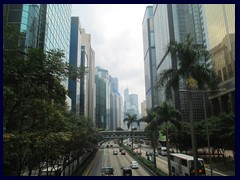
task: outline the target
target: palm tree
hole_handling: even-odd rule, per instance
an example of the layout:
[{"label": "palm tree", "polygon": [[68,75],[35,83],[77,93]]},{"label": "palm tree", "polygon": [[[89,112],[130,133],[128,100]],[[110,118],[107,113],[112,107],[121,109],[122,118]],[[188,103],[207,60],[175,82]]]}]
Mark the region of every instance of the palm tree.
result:
[{"label": "palm tree", "polygon": [[156,112],[158,116],[157,117],[157,122],[159,125],[163,125],[165,130],[166,136],[166,141],[167,153],[168,165],[169,175],[171,176],[172,174],[170,160],[170,155],[169,138],[169,122],[179,128],[180,124],[179,120],[181,119],[181,115],[179,111],[174,109],[174,107],[170,105],[169,105],[165,102],[160,106],[155,107],[155,112]]},{"label": "palm tree", "polygon": [[180,79],[185,80],[187,87],[187,92],[189,100],[189,117],[191,132],[191,138],[193,155],[194,161],[195,175],[198,175],[197,166],[197,151],[195,139],[194,125],[193,116],[192,95],[191,91],[197,88],[204,89],[206,85],[211,89],[216,90],[218,85],[218,80],[217,75],[213,69],[209,69],[204,65],[199,64],[199,60],[206,60],[209,56],[209,52],[202,46],[193,43],[193,39],[188,35],[185,40],[181,43],[175,42],[171,42],[167,48],[167,54],[171,53],[172,57],[176,57],[177,63],[177,67],[169,69],[163,71],[158,81],[160,86],[165,87],[165,91],[166,99],[172,99],[172,88],[178,87]]},{"label": "palm tree", "polygon": [[137,116],[138,115],[134,114],[133,115],[127,114],[127,116],[124,120],[124,122],[127,121],[128,130],[131,125],[131,129],[132,143],[132,151],[133,149],[133,131],[132,124],[133,122],[137,122],[138,126],[140,122],[141,121],[137,120]]},{"label": "palm tree", "polygon": [[155,153],[156,151],[156,137],[159,137],[159,128],[155,117],[149,124],[148,122],[147,128],[146,126],[145,131],[151,139],[152,146],[153,148],[154,160],[154,164],[155,168],[157,168],[156,159]]},{"label": "palm tree", "polygon": [[159,137],[159,129],[156,119],[157,115],[155,111],[153,110],[155,109],[149,109],[151,110],[147,110],[147,116],[140,119],[138,120],[143,121],[148,123],[148,124],[146,128],[145,127],[145,132],[148,134],[151,139],[154,155],[154,165],[156,169],[157,167],[155,154],[156,148],[156,137]]}]

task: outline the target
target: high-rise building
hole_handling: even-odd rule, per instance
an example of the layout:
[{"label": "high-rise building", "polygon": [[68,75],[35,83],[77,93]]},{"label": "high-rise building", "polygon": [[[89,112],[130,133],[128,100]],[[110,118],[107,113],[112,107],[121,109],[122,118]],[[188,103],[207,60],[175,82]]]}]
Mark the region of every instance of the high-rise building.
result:
[{"label": "high-rise building", "polygon": [[4,4],[3,8],[4,12],[3,16],[7,19],[5,19],[8,24],[15,25],[15,27],[19,29],[23,36],[19,43],[20,46],[23,50],[29,48],[38,48],[39,46],[39,42],[40,38],[39,35],[40,25],[44,26],[44,24],[39,24],[42,22],[41,15],[41,5],[39,4]]},{"label": "high-rise building", "polygon": [[118,127],[121,127],[121,121],[123,120],[122,115],[122,109],[121,107],[122,103],[122,99],[118,89],[118,78],[116,78],[110,77],[110,89],[111,93],[110,100],[110,130],[114,130]]},{"label": "high-rise building", "polygon": [[[79,17],[71,17],[71,23],[70,42],[70,52],[69,63],[72,67],[73,68],[78,68],[80,67],[81,59],[81,26],[80,22]],[[73,79],[69,78],[68,87],[68,94],[72,101],[72,112],[78,114],[79,116],[80,110],[80,79]]]},{"label": "high-rise building", "polygon": [[147,6],[144,17],[142,25],[143,31],[143,37],[144,55],[144,59],[145,79],[145,86],[146,98],[147,108],[150,109],[154,108],[157,105],[159,105],[159,101],[157,89],[157,72],[156,59],[154,30],[153,19],[153,7],[151,6]]},{"label": "high-rise building", "polygon": [[[139,117],[138,100],[138,95],[136,94],[129,94],[129,91],[127,87],[124,91],[124,118],[128,117],[127,116],[127,114],[132,115],[136,114],[138,119]],[[127,129],[127,122],[125,122],[122,127],[124,128],[122,129]],[[139,129],[138,124],[134,122],[132,126],[137,127],[135,128]]]},{"label": "high-rise building", "polygon": [[[40,20],[41,20],[40,24],[39,35],[40,37],[39,46],[43,48],[46,51],[59,49],[62,50],[65,56],[65,62],[69,63],[70,38],[71,20],[71,4],[41,4],[40,14],[41,16]],[[68,80],[62,82],[66,89],[68,88]]]},{"label": "high-rise building", "polygon": [[143,117],[147,116],[147,111],[146,104],[146,100],[144,100],[141,104],[141,116]]},{"label": "high-rise building", "polygon": [[[8,24],[15,25],[23,35],[23,38],[18,42],[20,46],[23,50],[30,48],[40,48],[45,51],[61,49],[65,55],[65,61],[69,64],[69,55],[70,37],[71,15],[71,4],[4,4],[4,15]],[[71,106],[71,100],[67,95],[66,100],[67,106]],[[68,88],[68,80],[61,82],[67,90]]]},{"label": "high-rise building", "polygon": [[[156,60],[156,69],[153,68],[149,71],[156,71],[157,77],[165,70],[178,67],[176,57],[171,56],[166,54],[167,46],[172,42],[183,42],[183,41],[189,33],[193,39],[193,43],[199,45],[203,45],[204,30],[201,22],[201,5],[197,4],[153,4],[153,17],[149,16],[150,17],[146,16],[147,12],[152,8],[148,7],[147,6],[144,20],[148,19],[150,23],[152,21],[153,30],[152,41],[154,41],[155,48],[155,52],[154,52]],[[181,111],[183,120],[188,120],[189,118],[188,98],[185,92],[179,91],[187,88],[185,84],[181,79],[179,86],[173,89],[173,101],[171,102],[173,106]],[[201,93],[193,93],[193,99],[194,119],[196,120],[204,118],[204,113],[202,103],[202,97]],[[158,92],[159,106],[166,100],[164,91],[165,91],[164,87],[158,88]],[[144,45],[144,53],[148,51],[149,46]],[[147,23],[143,24],[143,32],[145,32],[146,27]],[[147,109],[149,105],[148,102],[148,98],[146,98],[147,102]],[[206,103],[207,107],[210,107],[210,103]],[[208,112],[210,114],[210,108],[207,108]],[[200,61],[199,61],[199,63],[205,63]],[[146,38],[148,33],[143,33],[146,34]]]},{"label": "high-rise building", "polygon": [[96,118],[95,124],[97,128],[99,128],[109,130],[110,128],[110,77],[107,70],[103,69],[99,67],[96,67],[96,75],[95,79],[96,87],[96,111],[95,109],[96,116],[95,120]]},{"label": "high-rise building", "polygon": [[203,19],[205,30],[206,28],[207,40],[205,43],[208,48],[210,52],[211,56],[210,60],[208,62],[209,66],[212,66],[216,71],[220,80],[220,84],[219,86],[222,91],[217,94],[210,96],[212,107],[212,111],[213,115],[217,115],[220,112],[231,112],[235,113],[235,4],[204,4],[202,10],[204,13]]},{"label": "high-rise building", "polygon": [[95,53],[93,49],[92,50],[91,39],[91,35],[86,33],[85,29],[81,29],[82,46],[82,57],[81,61],[82,63],[82,67],[88,68],[87,69],[86,75],[82,78],[82,82],[80,102],[81,113],[88,117],[94,122],[95,122],[95,100],[96,96],[95,91]]}]

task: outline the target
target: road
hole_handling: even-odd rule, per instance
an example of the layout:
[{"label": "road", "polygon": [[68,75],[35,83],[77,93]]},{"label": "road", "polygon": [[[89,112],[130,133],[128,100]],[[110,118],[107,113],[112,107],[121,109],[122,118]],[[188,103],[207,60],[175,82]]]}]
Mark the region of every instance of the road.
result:
[{"label": "road", "polygon": [[[91,164],[90,163],[83,175],[86,176],[100,176],[101,174],[101,168],[104,166],[110,166],[114,167],[115,170],[114,175],[117,176],[122,176],[122,172],[121,167],[124,166],[130,166],[131,161],[134,160],[126,151],[126,155],[122,155],[120,154],[118,145],[114,144],[114,147],[110,148],[100,148],[97,153],[94,159]],[[132,176],[151,176],[141,165],[140,163],[138,169],[132,169]],[[118,150],[118,155],[113,155],[113,151],[114,149]]]},{"label": "road", "polygon": [[[167,174],[168,174],[168,169],[167,160],[166,156],[163,156],[159,155],[156,157],[157,167],[158,168]],[[145,156],[146,152],[147,151],[151,152],[153,151],[151,147],[147,146],[145,146],[141,148],[142,154],[143,157],[147,158],[146,154]],[[226,174],[218,172],[218,171],[213,170],[213,176],[227,176]],[[208,176],[212,176],[211,175],[210,169],[206,168],[205,167],[206,171],[206,175]]]}]

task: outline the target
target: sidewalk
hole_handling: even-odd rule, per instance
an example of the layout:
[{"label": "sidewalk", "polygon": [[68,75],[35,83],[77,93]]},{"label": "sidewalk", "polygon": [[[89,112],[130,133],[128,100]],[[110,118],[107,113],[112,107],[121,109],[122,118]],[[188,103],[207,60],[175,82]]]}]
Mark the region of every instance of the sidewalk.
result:
[{"label": "sidewalk", "polygon": [[[224,174],[228,176],[235,176],[235,161],[233,160],[227,160],[226,163],[222,162],[215,162],[217,163],[213,162],[212,165],[213,171],[216,171],[220,173]],[[210,170],[210,165],[208,164],[206,164],[206,168]]]}]

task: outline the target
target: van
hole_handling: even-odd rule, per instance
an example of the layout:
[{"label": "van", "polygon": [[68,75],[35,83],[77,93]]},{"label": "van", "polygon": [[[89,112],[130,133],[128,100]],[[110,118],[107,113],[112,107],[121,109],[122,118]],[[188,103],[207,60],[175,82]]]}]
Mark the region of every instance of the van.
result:
[{"label": "van", "polygon": [[160,151],[160,155],[165,156],[167,155],[167,148],[163,146],[159,148],[161,149],[158,151]]}]

